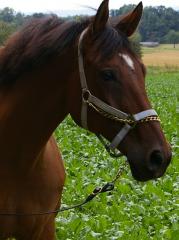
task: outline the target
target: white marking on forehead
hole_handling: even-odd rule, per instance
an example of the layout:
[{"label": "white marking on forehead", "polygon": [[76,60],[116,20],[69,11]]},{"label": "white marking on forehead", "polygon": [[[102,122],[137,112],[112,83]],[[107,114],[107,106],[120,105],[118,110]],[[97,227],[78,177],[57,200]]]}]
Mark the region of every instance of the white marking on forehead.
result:
[{"label": "white marking on forehead", "polygon": [[133,70],[135,70],[134,63],[130,56],[126,54],[123,54],[119,53],[119,56],[123,58],[127,65]]}]

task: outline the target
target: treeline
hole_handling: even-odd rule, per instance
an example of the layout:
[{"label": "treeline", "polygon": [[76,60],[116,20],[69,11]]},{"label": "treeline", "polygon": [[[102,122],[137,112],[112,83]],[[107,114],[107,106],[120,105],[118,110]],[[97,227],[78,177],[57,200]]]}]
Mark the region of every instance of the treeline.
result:
[{"label": "treeline", "polygon": [[[137,37],[137,41],[156,41],[162,43],[179,43],[179,11],[175,11],[174,9],[170,8],[166,8],[163,6],[156,7],[145,7],[144,10],[142,19],[140,24],[138,30],[137,36],[135,36],[135,40]],[[0,10],[0,45],[2,45],[9,35],[18,29],[22,25],[31,18],[35,17],[38,18],[45,16],[45,14],[41,13],[35,13],[32,15],[26,15],[20,12],[16,12],[11,8],[7,7]],[[111,10],[111,16],[119,16],[134,9],[135,5],[125,5],[119,9]],[[69,17],[78,19],[82,16]]]},{"label": "treeline", "polygon": [[15,10],[11,8],[7,7],[3,9],[0,9],[0,46],[3,45],[4,41],[14,32],[18,30],[25,22],[34,17],[39,18],[45,16],[45,14],[41,13],[35,13],[31,15],[26,15],[22,13],[18,12],[15,12]]},{"label": "treeline", "polygon": [[[179,43],[179,11],[175,11],[175,10],[171,8],[167,8],[163,6],[159,6],[157,7],[145,7],[144,10],[141,22],[138,29],[139,33],[141,37],[141,41],[156,41],[162,43]],[[111,10],[111,16],[119,16],[134,9],[135,5],[125,5],[119,9],[115,10]]]}]

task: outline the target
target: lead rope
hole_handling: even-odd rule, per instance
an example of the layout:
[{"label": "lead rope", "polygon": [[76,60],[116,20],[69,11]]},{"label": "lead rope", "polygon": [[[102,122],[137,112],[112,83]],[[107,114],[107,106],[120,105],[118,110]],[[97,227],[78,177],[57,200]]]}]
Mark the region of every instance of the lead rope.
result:
[{"label": "lead rope", "polygon": [[100,187],[96,187],[91,194],[90,193],[87,197],[82,203],[78,204],[68,207],[63,207],[60,209],[55,212],[61,212],[66,211],[72,209],[81,207],[86,204],[92,200],[98,195],[101,193],[107,192],[111,192],[114,189],[116,181],[120,178],[125,169],[125,168],[127,165],[127,160],[124,165],[119,168],[117,173],[113,180],[111,182],[107,182],[104,186]]},{"label": "lead rope", "polygon": [[92,200],[98,195],[101,193],[110,192],[114,189],[116,181],[120,178],[125,169],[125,168],[127,165],[127,160],[124,165],[119,168],[117,173],[113,180],[111,182],[107,182],[104,186],[100,187],[96,187],[91,194],[88,195],[84,201],[78,204],[67,207],[63,207],[59,209],[51,211],[42,212],[34,213],[12,213],[0,212],[0,216],[4,216],[8,217],[13,216],[18,216],[22,217],[25,216],[25,217],[46,215],[60,213],[58,212],[63,212],[68,210],[75,209],[81,207],[85,205]]}]

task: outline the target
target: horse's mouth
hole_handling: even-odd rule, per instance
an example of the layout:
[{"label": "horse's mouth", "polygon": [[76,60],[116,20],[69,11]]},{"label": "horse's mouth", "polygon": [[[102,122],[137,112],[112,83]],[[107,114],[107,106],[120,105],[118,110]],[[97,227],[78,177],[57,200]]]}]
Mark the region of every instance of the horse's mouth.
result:
[{"label": "horse's mouth", "polygon": [[133,165],[132,163],[131,165],[129,161],[128,161],[130,166],[131,172],[134,179],[141,182],[145,182],[150,180],[154,180],[163,176],[165,172],[165,170],[162,170],[154,173],[154,172],[148,170],[143,167],[144,168],[138,168],[134,166]]},{"label": "horse's mouth", "polygon": [[131,170],[132,174],[132,175],[136,181],[145,182],[147,181],[156,179],[157,177],[151,175],[149,176],[150,175],[146,176],[148,175],[136,174],[137,173]]}]

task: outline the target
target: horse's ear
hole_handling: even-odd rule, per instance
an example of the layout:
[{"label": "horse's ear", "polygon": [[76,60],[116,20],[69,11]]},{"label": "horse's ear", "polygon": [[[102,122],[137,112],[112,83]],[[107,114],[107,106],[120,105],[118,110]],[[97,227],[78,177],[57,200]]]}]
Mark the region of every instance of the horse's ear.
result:
[{"label": "horse's ear", "polygon": [[107,23],[109,16],[109,0],[103,0],[103,1],[99,7],[95,16],[92,23],[92,29],[94,33],[96,33],[104,29]]},{"label": "horse's ear", "polygon": [[112,24],[115,28],[121,32],[122,32],[128,37],[132,35],[135,31],[138,25],[142,15],[143,10],[143,6],[142,2],[140,2],[133,11],[132,11],[118,19],[118,21],[117,23],[115,18],[114,22],[112,19]]}]

